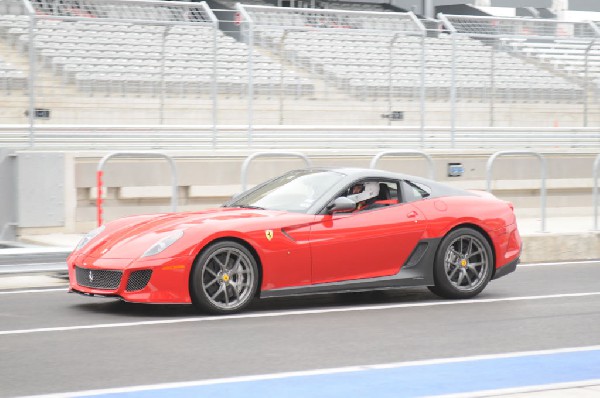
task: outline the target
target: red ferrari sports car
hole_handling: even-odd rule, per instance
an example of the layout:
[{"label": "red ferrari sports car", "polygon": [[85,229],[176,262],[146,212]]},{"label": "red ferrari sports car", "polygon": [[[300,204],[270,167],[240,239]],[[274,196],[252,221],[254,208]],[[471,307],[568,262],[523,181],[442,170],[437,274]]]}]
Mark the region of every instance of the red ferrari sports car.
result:
[{"label": "red ferrari sports car", "polygon": [[468,298],[479,294],[490,281],[514,271],[519,261],[521,242],[512,205],[487,193],[460,190],[423,178],[370,169],[342,168],[313,168],[292,171],[261,184],[236,196],[219,208],[195,212],[134,216],[113,221],[96,229],[85,236],[68,259],[70,291],[87,295],[116,297],[129,302],[154,303],[192,303],[202,310],[219,315],[243,310],[254,298],[419,286],[426,286],[437,295],[447,298]]}]

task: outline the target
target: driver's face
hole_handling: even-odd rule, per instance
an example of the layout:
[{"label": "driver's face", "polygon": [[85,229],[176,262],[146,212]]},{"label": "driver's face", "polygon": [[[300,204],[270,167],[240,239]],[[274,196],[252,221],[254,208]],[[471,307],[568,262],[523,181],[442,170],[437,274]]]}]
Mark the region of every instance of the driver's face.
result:
[{"label": "driver's face", "polygon": [[360,193],[363,189],[363,188],[362,184],[358,184],[354,186],[353,185],[351,194],[356,194]]}]

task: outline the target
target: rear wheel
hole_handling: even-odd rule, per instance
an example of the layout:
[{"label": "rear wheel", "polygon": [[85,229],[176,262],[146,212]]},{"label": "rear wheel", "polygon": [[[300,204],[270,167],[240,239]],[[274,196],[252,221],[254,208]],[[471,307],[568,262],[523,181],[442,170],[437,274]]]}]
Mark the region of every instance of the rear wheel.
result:
[{"label": "rear wheel", "polygon": [[493,257],[491,248],[488,242],[480,232],[470,228],[460,228],[451,232],[443,239],[437,252],[434,267],[434,276],[435,286],[429,287],[432,292],[444,298],[459,299],[474,297],[484,289],[491,278],[493,263]]},{"label": "rear wheel", "polygon": [[255,259],[248,249],[239,243],[231,241],[221,241],[208,246],[197,259],[192,270],[190,278],[190,292],[193,303],[198,309],[215,314],[228,314],[237,312],[249,305],[255,295],[258,283],[258,267]]}]

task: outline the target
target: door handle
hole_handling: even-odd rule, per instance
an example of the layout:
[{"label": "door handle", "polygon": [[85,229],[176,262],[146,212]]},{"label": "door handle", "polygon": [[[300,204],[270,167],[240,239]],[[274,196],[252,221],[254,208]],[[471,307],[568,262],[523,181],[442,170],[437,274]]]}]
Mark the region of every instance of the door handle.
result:
[{"label": "door handle", "polygon": [[412,211],[407,214],[407,218],[413,218],[417,217],[418,213],[416,211]]}]

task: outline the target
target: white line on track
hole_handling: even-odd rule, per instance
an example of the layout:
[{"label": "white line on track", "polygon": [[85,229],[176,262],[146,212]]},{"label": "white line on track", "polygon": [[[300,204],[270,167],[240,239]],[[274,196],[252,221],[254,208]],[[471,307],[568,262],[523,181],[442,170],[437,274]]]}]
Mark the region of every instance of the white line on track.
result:
[{"label": "white line on track", "polygon": [[600,350],[600,346],[575,347],[546,350],[517,352],[496,354],[449,358],[402,362],[369,365],[349,366],[345,367],[289,372],[275,373],[259,375],[212,379],[188,382],[165,383],[161,384],[84,391],[67,393],[40,395],[35,397],[62,397],[89,396],[105,394],[134,393],[140,391],[144,391],[190,387],[219,384],[226,384],[240,382],[280,379],[286,378],[355,372],[370,370],[376,370],[418,366],[435,365],[504,358],[514,358],[518,357],[592,351]]},{"label": "white line on track", "polygon": [[477,304],[516,301],[525,301],[551,299],[574,298],[596,296],[600,296],[600,292],[588,292],[584,293],[579,293],[514,297],[491,299],[478,299],[424,302],[417,303],[401,304],[374,305],[308,310],[300,310],[257,313],[251,313],[223,316],[213,316],[147,321],[70,326],[0,331],[0,335],[17,335],[35,333],[71,331],[76,330],[114,328],[169,324],[209,322],[214,321],[223,321],[235,319],[270,318],[289,316],[308,315],[316,315],[321,314],[366,311],[440,306],[447,305],[454,305]]},{"label": "white line on track", "polygon": [[35,289],[24,290],[4,291],[0,291],[0,295],[14,294],[33,293],[38,293],[55,292],[59,291],[63,292],[67,292],[68,290],[69,289],[62,287],[64,288],[57,288]]},{"label": "white line on track", "polygon": [[600,260],[580,260],[582,261],[549,262],[537,263],[533,263],[519,264],[516,269],[523,267],[549,266],[558,265],[577,265],[596,264],[600,264]]},{"label": "white line on track", "polygon": [[570,389],[587,387],[600,385],[600,379],[593,379],[595,380],[590,380],[574,382],[558,383],[538,385],[525,387],[490,390],[486,390],[461,394],[449,394],[433,396],[429,398],[472,398],[495,397],[517,394],[540,392],[560,390],[564,390],[561,395],[564,396],[575,396],[581,392],[569,391]]},{"label": "white line on track", "polygon": [[[519,264],[516,268],[528,267],[547,266],[562,265],[564,266],[573,265],[600,264],[600,260],[584,260],[580,261],[558,262],[533,263]],[[62,288],[58,289],[40,289],[18,290],[4,291],[0,291],[0,295],[12,294],[29,293],[44,293],[51,292],[64,291],[67,289]]]}]

